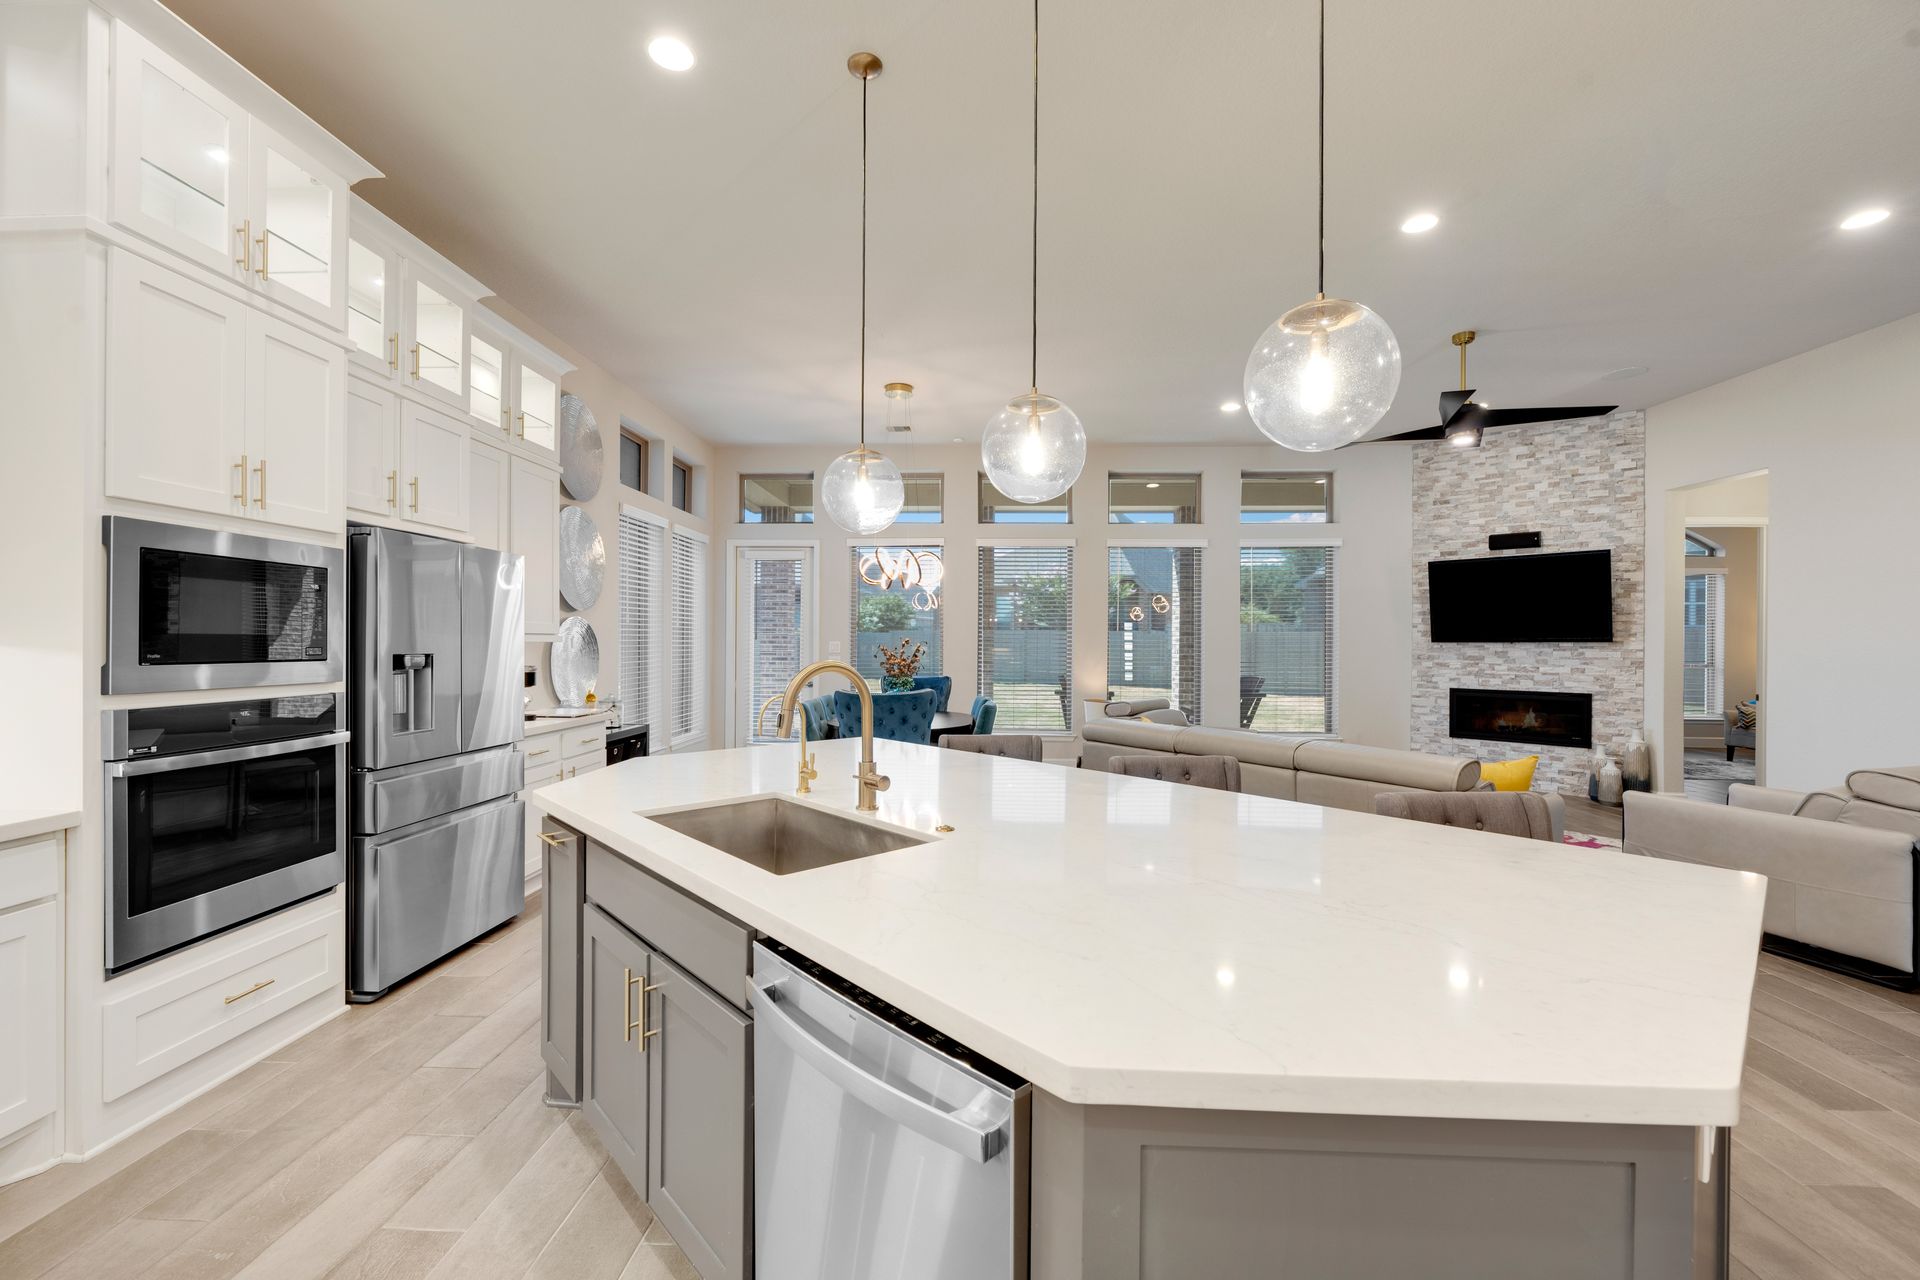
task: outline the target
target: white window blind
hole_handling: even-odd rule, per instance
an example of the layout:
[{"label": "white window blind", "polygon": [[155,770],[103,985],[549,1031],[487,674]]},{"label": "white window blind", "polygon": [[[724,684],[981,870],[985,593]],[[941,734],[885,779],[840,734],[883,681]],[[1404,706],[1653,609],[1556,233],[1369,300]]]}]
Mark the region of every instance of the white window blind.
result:
[{"label": "white window blind", "polygon": [[1073,563],[1071,546],[1028,547],[984,545],[979,548],[979,602],[978,683],[980,691],[997,703],[995,731],[1062,733],[1071,732]]},{"label": "white window blind", "polygon": [[1724,674],[1725,576],[1721,573],[1689,573],[1685,578],[1683,625],[1683,716],[1698,719],[1718,719],[1724,715]]},{"label": "white window blind", "polygon": [[660,636],[662,613],[665,528],[623,508],[618,524],[619,646],[619,696],[622,727],[652,726],[656,723]]},{"label": "white window blind", "polygon": [[1335,678],[1335,548],[1324,546],[1288,546],[1280,547],[1242,547],[1240,561],[1240,662],[1239,723],[1242,728],[1283,733],[1332,733],[1336,731]]},{"label": "white window blind", "polygon": [[[920,588],[876,587],[861,578],[862,557],[876,553],[875,546],[854,546],[850,554],[852,665],[878,687],[884,674],[877,652],[881,644],[894,649],[903,638],[926,646],[918,669],[921,675],[945,674],[943,649],[944,579],[931,591]],[[893,545],[887,548],[892,555],[903,551],[945,557],[937,545]],[[931,609],[914,607],[932,600],[936,606]]]},{"label": "white window blind", "polygon": [[708,575],[706,539],[688,530],[675,528],[672,532],[670,675],[670,744],[675,747],[694,744],[705,738],[707,730]]},{"label": "white window blind", "polygon": [[1194,723],[1200,722],[1201,664],[1201,548],[1192,546],[1109,547],[1107,650],[1107,689],[1110,697],[1126,700],[1165,697]]}]

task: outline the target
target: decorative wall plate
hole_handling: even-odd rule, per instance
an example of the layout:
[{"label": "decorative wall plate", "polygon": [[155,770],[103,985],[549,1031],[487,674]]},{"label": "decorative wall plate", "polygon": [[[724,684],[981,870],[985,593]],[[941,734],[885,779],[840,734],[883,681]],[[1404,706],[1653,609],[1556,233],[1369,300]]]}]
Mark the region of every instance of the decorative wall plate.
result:
[{"label": "decorative wall plate", "polygon": [[567,493],[577,501],[587,501],[594,497],[601,485],[604,461],[603,441],[593,414],[582,398],[570,393],[563,393],[560,398],[558,452],[562,468],[562,480]]},{"label": "decorative wall plate", "polygon": [[587,695],[596,690],[599,662],[599,652],[596,633],[590,624],[580,617],[574,616],[562,620],[550,648],[549,673],[555,695],[563,706],[582,706]]},{"label": "decorative wall plate", "polygon": [[562,509],[559,520],[559,553],[558,558],[559,586],[563,599],[570,608],[577,611],[591,609],[601,595],[606,559],[604,542],[591,517],[581,507],[569,506]]}]

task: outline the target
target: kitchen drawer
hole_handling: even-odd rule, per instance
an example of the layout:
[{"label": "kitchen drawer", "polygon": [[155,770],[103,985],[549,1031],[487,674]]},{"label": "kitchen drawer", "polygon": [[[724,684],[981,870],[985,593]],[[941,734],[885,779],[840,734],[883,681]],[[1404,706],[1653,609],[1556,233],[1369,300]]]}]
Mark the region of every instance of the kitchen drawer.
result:
[{"label": "kitchen drawer", "polygon": [[591,755],[604,760],[606,729],[605,724],[596,724],[588,727],[565,730],[556,735],[562,740],[561,756],[571,762]]},{"label": "kitchen drawer", "polygon": [[587,841],[586,898],[736,1007],[746,1009],[746,987],[753,931],[745,925],[717,911],[593,841]]},{"label": "kitchen drawer", "polygon": [[59,890],[60,868],[60,836],[46,835],[0,847],[0,910],[56,895]]},{"label": "kitchen drawer", "polygon": [[[102,1006],[104,1045],[103,1098],[112,1101],[312,998],[330,993],[338,1000],[344,977],[339,941],[343,928],[342,912],[334,910],[278,931],[160,981],[109,997]],[[140,982],[136,975],[109,983],[108,992]]]},{"label": "kitchen drawer", "polygon": [[587,757],[574,760],[564,761],[564,777],[571,778],[579,776],[607,767],[604,757]]},{"label": "kitchen drawer", "polygon": [[521,745],[525,761],[525,787],[531,787],[559,779],[563,773],[561,735],[556,732],[527,737]]}]

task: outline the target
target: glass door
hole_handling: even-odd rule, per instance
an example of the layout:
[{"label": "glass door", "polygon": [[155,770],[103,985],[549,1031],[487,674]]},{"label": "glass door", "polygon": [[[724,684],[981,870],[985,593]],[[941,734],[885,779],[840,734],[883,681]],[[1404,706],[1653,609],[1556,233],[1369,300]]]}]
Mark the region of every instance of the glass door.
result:
[{"label": "glass door", "polygon": [[759,712],[768,699],[783,694],[792,675],[813,659],[816,646],[814,549],[810,546],[780,547],[737,547],[734,565],[735,680],[734,741],[743,745],[775,741],[777,708],[769,710],[762,728]]},{"label": "glass door", "polygon": [[506,385],[507,363],[507,343],[477,325],[470,339],[469,410],[472,416],[492,429],[508,435],[511,430],[508,393]]},{"label": "glass door", "polygon": [[234,104],[122,23],[114,23],[112,134],[113,221],[232,278],[251,271],[254,229],[244,210],[248,196],[245,173],[248,156],[246,118]]},{"label": "glass door", "polygon": [[407,268],[406,310],[411,332],[408,373],[413,384],[462,408],[467,408],[467,315],[453,290],[421,272],[411,261]]},{"label": "glass door", "polygon": [[339,262],[345,252],[345,186],[298,150],[255,121],[251,128],[250,174],[253,191],[254,272],[256,285],[275,299],[334,324],[339,324]]},{"label": "glass door", "polygon": [[519,408],[516,434],[526,442],[548,451],[555,450],[559,391],[556,380],[529,364],[520,361],[518,368],[519,392]]},{"label": "glass door", "polygon": [[378,370],[385,377],[397,376],[401,357],[398,318],[394,300],[398,292],[399,257],[375,243],[355,234],[347,240],[346,305],[346,327],[352,346],[350,353],[357,364]]}]

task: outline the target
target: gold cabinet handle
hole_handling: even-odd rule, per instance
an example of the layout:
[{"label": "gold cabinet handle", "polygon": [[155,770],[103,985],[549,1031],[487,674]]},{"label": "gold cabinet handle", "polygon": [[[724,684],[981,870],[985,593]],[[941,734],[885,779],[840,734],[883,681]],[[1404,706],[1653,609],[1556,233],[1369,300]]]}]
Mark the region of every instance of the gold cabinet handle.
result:
[{"label": "gold cabinet handle", "polygon": [[630,968],[624,968],[623,999],[623,1021],[625,1025],[625,1042],[632,1043],[633,1032],[638,1025],[632,1018],[632,989],[636,980]]},{"label": "gold cabinet handle", "polygon": [[397,330],[389,335],[389,344],[391,353],[388,360],[391,369],[397,372],[399,363],[398,354],[399,348]]},{"label": "gold cabinet handle", "polygon": [[525,439],[525,414],[521,413],[517,415],[518,426],[517,437],[521,439]]},{"label": "gold cabinet handle", "polygon": [[574,839],[578,838],[576,834],[563,832],[543,832],[538,833],[541,840],[550,847],[560,848],[569,845]]},{"label": "gold cabinet handle", "polygon": [[258,481],[258,491],[255,497],[255,504],[264,511],[265,505],[265,492],[266,488],[265,475],[265,461],[263,457],[253,469]]},{"label": "gold cabinet handle", "polygon": [[397,509],[397,470],[390,470],[388,477],[389,485],[389,509]]},{"label": "gold cabinet handle", "polygon": [[252,271],[251,260],[251,248],[253,243],[250,232],[250,219],[246,219],[236,230],[236,235],[241,242],[242,256],[236,257],[235,264],[243,267],[243,273]]},{"label": "gold cabinet handle", "polygon": [[233,495],[234,500],[238,502],[244,507],[248,501],[248,483],[247,479],[249,468],[248,456],[244,454],[235,466],[239,492]]},{"label": "gold cabinet handle", "polygon": [[413,379],[418,380],[420,376],[420,344],[416,342],[411,348],[412,362],[411,375]]},{"label": "gold cabinet handle", "polygon": [[639,1042],[639,1052],[643,1054],[647,1051],[647,1040],[657,1036],[661,1033],[659,1028],[648,1029],[648,994],[661,989],[661,984],[642,984],[639,991],[639,1017],[636,1023],[640,1031]]},{"label": "gold cabinet handle", "polygon": [[501,411],[501,428],[504,434],[512,436],[511,411],[508,407],[503,405]]},{"label": "gold cabinet handle", "polygon": [[274,983],[276,979],[270,978],[256,983],[247,989],[236,994],[227,996],[223,1000],[223,1005],[230,1005]]},{"label": "gold cabinet handle", "polygon": [[419,502],[420,480],[417,475],[410,480],[411,498],[410,511],[416,515],[419,510]]},{"label": "gold cabinet handle", "polygon": [[530,759],[548,754],[551,748],[543,748],[536,751],[528,751],[527,755]]},{"label": "gold cabinet handle", "polygon": [[262,236],[255,238],[255,242],[260,246],[261,262],[256,272],[263,280],[268,278],[269,274],[268,257],[268,250],[269,232],[264,229]]}]

